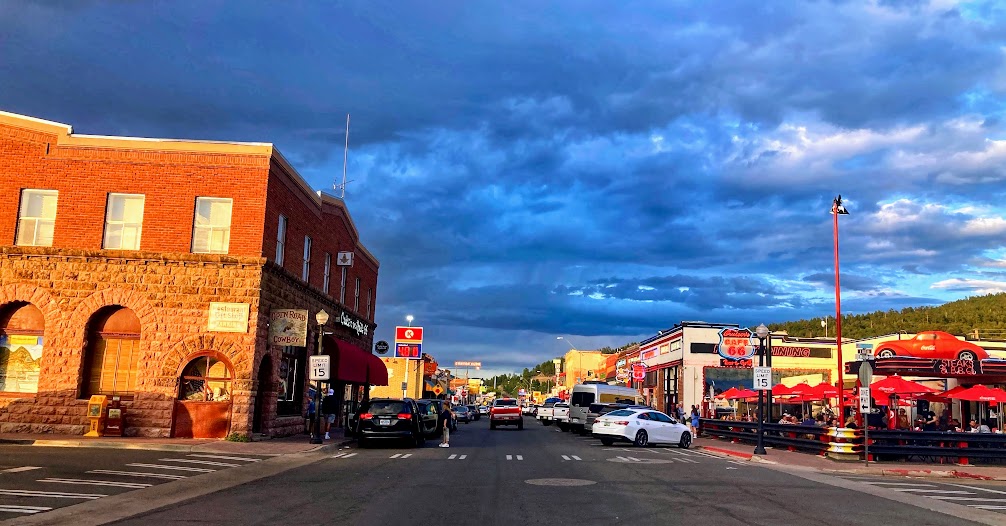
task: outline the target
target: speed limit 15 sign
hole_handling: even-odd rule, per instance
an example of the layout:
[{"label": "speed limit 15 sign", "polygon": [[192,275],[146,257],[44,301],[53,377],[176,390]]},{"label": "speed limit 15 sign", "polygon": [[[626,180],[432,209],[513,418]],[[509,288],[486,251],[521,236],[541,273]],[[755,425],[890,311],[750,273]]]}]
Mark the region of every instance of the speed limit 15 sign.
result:
[{"label": "speed limit 15 sign", "polygon": [[330,379],[330,356],[326,355],[314,355],[309,357],[309,368],[310,372],[309,379],[312,381],[326,381]]}]

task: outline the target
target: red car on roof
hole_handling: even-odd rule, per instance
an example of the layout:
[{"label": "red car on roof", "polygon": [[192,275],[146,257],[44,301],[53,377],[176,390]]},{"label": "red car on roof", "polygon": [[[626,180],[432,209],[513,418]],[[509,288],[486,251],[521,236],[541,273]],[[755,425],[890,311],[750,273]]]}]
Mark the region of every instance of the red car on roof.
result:
[{"label": "red car on roof", "polygon": [[902,356],[932,359],[956,359],[973,361],[989,359],[989,355],[982,347],[960,339],[949,333],[940,331],[924,331],[917,334],[912,339],[886,341],[877,345],[875,352],[876,358],[887,358]]}]

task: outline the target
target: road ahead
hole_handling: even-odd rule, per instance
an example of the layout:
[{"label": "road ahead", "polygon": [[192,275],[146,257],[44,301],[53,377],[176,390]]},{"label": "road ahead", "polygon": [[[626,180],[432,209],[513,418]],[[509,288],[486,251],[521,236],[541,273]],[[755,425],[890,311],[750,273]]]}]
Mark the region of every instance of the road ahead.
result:
[{"label": "road ahead", "polygon": [[[419,450],[396,445],[362,450],[351,448],[336,452],[320,461],[116,523],[142,525],[154,523],[273,524],[433,525],[448,524],[505,525],[563,524],[812,525],[974,525],[960,517],[971,517],[993,525],[987,517],[1006,517],[861,481],[814,474],[796,475],[746,462],[737,462],[696,451],[667,447],[635,448],[603,447],[596,441],[530,422],[522,432],[509,427],[490,432],[485,418],[454,433],[451,448],[438,448],[434,440]],[[938,513],[935,507],[958,513],[958,518]]]}]

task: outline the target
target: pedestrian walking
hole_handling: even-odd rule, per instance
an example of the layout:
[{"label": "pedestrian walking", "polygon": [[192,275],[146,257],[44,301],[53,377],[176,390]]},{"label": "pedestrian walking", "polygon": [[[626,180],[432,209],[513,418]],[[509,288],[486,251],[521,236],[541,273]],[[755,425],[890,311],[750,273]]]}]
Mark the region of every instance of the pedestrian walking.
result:
[{"label": "pedestrian walking", "polygon": [[307,412],[305,416],[305,431],[313,435],[313,428],[315,417],[315,404],[312,396],[308,400]]},{"label": "pedestrian walking", "polygon": [[700,414],[697,406],[693,405],[691,410],[690,421],[691,432],[694,437],[697,437],[700,423]]},{"label": "pedestrian walking", "polygon": [[328,440],[331,439],[330,434],[331,429],[335,422],[338,411],[338,401],[335,395],[334,389],[328,389],[326,396],[323,399],[321,405],[322,413],[325,418],[324,424],[325,426],[325,432],[324,439]]},{"label": "pedestrian walking", "polygon": [[449,402],[446,402],[441,416],[443,431],[443,440],[439,447],[445,447],[449,448],[450,428],[454,416]]}]

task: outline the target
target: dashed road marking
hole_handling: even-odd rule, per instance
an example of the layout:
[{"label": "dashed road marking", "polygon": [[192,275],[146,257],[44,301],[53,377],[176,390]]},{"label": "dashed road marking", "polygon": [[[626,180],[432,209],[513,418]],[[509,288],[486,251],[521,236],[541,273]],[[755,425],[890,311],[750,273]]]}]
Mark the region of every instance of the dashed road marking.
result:
[{"label": "dashed road marking", "polygon": [[357,455],[357,453],[348,453],[344,452],[334,455],[333,455],[329,458],[349,458]]},{"label": "dashed road marking", "polygon": [[254,458],[243,457],[227,456],[220,455],[200,454],[190,454],[186,456],[201,458],[206,458],[222,460],[232,460],[252,462],[258,462],[262,459]]},{"label": "dashed road marking", "polygon": [[926,493],[931,493],[951,495],[955,494],[960,495],[975,495],[975,493],[970,491],[958,490],[929,489],[927,488],[887,488],[896,491],[903,492]]},{"label": "dashed road marking", "polygon": [[463,460],[467,458],[466,454],[457,455],[459,454],[453,454],[449,456],[448,460],[455,460],[455,459],[459,460]]},{"label": "dashed road marking", "polygon": [[53,508],[45,507],[26,506],[4,505],[0,505],[0,512],[14,513],[33,514],[51,510]]},{"label": "dashed road marking", "polygon": [[524,459],[522,455],[506,455],[506,459],[509,461],[514,459],[515,458],[519,461],[523,461]]},{"label": "dashed road marking", "polygon": [[572,459],[577,461],[581,461],[582,459],[579,457],[575,455],[572,455]]},{"label": "dashed road marking", "polygon": [[222,467],[238,467],[242,465],[240,464],[227,463],[201,460],[186,459],[166,458],[157,459],[160,462],[173,462],[203,465]]},{"label": "dashed road marking", "polygon": [[6,490],[0,489],[0,495],[27,497],[58,498],[75,499],[94,500],[108,496],[105,494],[85,494],[79,493],[57,492],[36,491],[28,490]]},{"label": "dashed road marking", "polygon": [[153,478],[169,480],[178,480],[188,477],[184,475],[176,475],[156,473],[108,470],[91,470],[86,472],[88,474],[101,474],[125,476],[140,477]]},{"label": "dashed road marking", "polygon": [[22,466],[13,468],[5,469],[0,472],[5,473],[13,473],[22,472],[39,469],[43,469],[41,467],[31,466]]},{"label": "dashed road marking", "polygon": [[568,461],[572,459],[566,455],[561,455],[564,461]]},{"label": "dashed road marking", "polygon": [[1006,502],[1006,499],[1000,498],[976,497],[949,496],[933,495],[927,495],[927,497],[935,499],[944,500],[978,501],[1002,502]]},{"label": "dashed road marking", "polygon": [[403,459],[408,458],[414,455],[410,453],[411,454],[404,454],[401,458]]},{"label": "dashed road marking", "polygon": [[863,483],[868,484],[874,485],[895,486],[920,487],[927,487],[931,488],[936,487],[934,484],[920,483],[893,482],[882,481],[862,481]]},{"label": "dashed road marking", "polygon": [[180,471],[185,471],[205,473],[214,472],[218,470],[206,468],[199,468],[183,466],[177,466],[141,463],[131,463],[126,465],[128,467],[139,467],[156,469],[160,469]]},{"label": "dashed road marking", "polygon": [[50,478],[37,480],[37,482],[48,483],[54,483],[78,485],[91,485],[111,487],[116,487],[134,489],[150,488],[151,484],[143,483],[138,483],[98,480],[76,479]]}]

